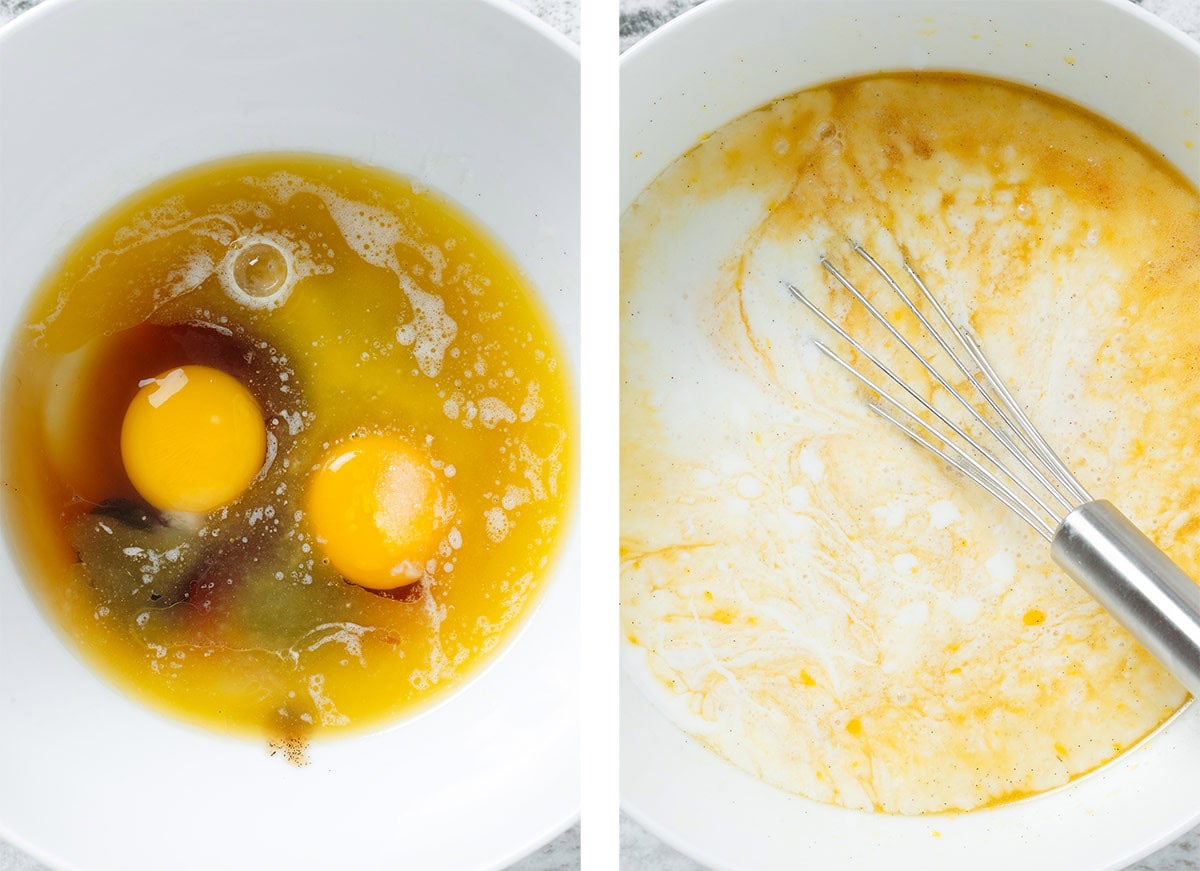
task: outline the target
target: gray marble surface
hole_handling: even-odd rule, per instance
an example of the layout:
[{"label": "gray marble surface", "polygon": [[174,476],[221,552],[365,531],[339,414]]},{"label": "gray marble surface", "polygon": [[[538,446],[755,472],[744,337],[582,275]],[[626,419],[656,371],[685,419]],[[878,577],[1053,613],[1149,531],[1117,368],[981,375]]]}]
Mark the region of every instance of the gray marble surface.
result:
[{"label": "gray marble surface", "polygon": [[[706,871],[705,867],[671,848],[622,811],[620,827],[620,855],[622,871]],[[646,35],[675,17],[700,4],[704,0],[620,0],[620,47],[623,51]],[[1200,825],[1175,841],[1127,869],[1127,871],[1200,871]],[[1130,0],[1177,27],[1200,41],[1200,0]]]},{"label": "gray marble surface", "polygon": [[[576,824],[561,835],[529,856],[510,867],[508,871],[573,871],[580,868],[580,825]],[[575,42],[579,42],[580,24],[580,0],[512,0],[518,5],[523,7]],[[0,871],[52,871],[18,849],[0,840]],[[5,25],[22,13],[39,4],[43,0],[0,0],[0,26]]]}]

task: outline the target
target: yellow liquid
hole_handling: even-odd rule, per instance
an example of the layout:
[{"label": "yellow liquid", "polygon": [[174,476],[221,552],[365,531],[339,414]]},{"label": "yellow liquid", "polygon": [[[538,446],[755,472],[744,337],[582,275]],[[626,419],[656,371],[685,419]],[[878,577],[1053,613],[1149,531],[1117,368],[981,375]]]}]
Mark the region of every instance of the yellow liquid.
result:
[{"label": "yellow liquid", "polygon": [[[325,156],[245,157],[189,170],[149,188],[102,219],[73,246],[35,298],[6,362],[3,476],[10,533],[23,559],[27,579],[62,630],[107,677],[159,708],[211,726],[292,741],[318,731],[371,726],[409,713],[467,677],[491,654],[530,608],[551,566],[572,499],[574,411],[567,365],[547,315],[513,263],[483,231],[448,203],[389,173]],[[197,361],[222,368],[246,382],[262,406],[275,456],[242,497],[205,517],[139,521],[140,505],[121,464],[118,430],[140,380]],[[330,447],[371,432],[400,437],[434,471],[451,504],[433,551],[413,556],[425,564],[420,582],[386,598],[345,581],[325,560],[303,510],[313,470]],[[227,252],[248,238],[268,239],[287,255],[296,282],[274,307],[250,308],[228,291]]]}]

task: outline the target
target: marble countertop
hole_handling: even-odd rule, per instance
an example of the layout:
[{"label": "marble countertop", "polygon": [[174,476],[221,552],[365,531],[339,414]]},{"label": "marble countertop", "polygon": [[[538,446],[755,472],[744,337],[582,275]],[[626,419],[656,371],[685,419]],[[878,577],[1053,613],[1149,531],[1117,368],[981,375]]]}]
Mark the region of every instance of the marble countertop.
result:
[{"label": "marble countertop", "polygon": [[[705,867],[668,846],[622,811],[620,827],[620,851],[622,871],[706,871]],[[620,0],[620,47],[623,51],[643,37],[675,17],[700,4],[704,0]],[[1125,871],[1200,871],[1200,825],[1171,843],[1130,867]],[[1200,0],[1129,0],[1165,20],[1194,38],[1200,41]]]},{"label": "marble countertop", "polygon": [[[507,871],[573,871],[580,868],[580,826],[578,823],[557,838],[510,867]],[[580,31],[580,11],[579,0],[512,0],[578,44]],[[15,847],[0,839],[0,871],[52,871]],[[0,0],[0,28],[24,12],[39,4],[43,0]]]}]

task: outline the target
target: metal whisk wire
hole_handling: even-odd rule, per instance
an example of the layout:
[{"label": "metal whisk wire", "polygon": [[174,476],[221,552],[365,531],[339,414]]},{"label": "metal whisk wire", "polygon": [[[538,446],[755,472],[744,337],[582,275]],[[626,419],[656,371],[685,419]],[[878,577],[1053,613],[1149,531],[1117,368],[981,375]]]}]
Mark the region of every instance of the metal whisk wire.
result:
[{"label": "metal whisk wire", "polygon": [[[815,342],[818,349],[880,398],[867,407],[999,500],[1050,543],[1051,558],[1093,596],[1195,696],[1200,697],[1200,588],[1110,502],[1093,499],[1041,436],[1010,393],[968,329],[957,326],[914,269],[905,263],[904,270],[945,329],[940,331],[878,261],[856,242],[853,249],[899,298],[966,381],[961,391],[920,352],[839,269],[823,256],[820,264],[966,413],[964,426],[934,406],[888,365],[847,332],[791,282],[782,283],[818,319],[912,401],[905,403],[823,343]],[[963,392],[977,396],[986,407],[983,412]],[[981,439],[999,444],[999,450],[986,448]],[[967,430],[979,429],[980,438]]]},{"label": "metal whisk wire", "polygon": [[939,371],[833,263],[823,256],[820,265],[909,353],[941,388],[1026,472],[1038,491],[970,433],[920,395],[890,367],[839,326],[791,282],[784,282],[787,289],[829,328],[946,429],[939,429],[862,373],[822,342],[814,342],[819,350],[885,401],[898,415],[873,402],[868,407],[904,432],[907,436],[987,491],[1050,542],[1066,514],[1092,499],[1031,424],[971,336],[956,324],[909,263],[904,264],[905,271],[962,349],[957,351],[878,261],[858,243],[851,243],[854,251],[874,270],[918,321],[925,335],[935,342],[991,412],[991,421]]}]

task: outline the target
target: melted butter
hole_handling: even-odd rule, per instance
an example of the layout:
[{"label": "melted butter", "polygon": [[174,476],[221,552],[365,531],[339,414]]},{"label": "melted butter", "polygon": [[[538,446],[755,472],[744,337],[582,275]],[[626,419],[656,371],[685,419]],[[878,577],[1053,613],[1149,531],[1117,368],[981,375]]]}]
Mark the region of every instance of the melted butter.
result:
[{"label": "melted butter", "polygon": [[971,326],[1033,420],[1092,493],[1111,496],[1194,577],[1199,571],[1194,407],[1200,399],[1195,287],[1200,287],[1200,201],[1195,190],[1128,135],[1080,109],[1031,91],[962,75],[920,75],[851,80],[796,94],[729,123],[667,169],[622,217],[622,604],[630,670],[680,725],[720,754],[769,783],[825,802],[896,813],[968,810],[1045,791],[1103,764],[1162,723],[1186,695],[1101,609],[1051,564],[1045,543],[973,486],[952,475],[867,410],[861,388],[813,351],[809,339],[830,337],[779,285],[787,278],[891,362],[936,405],[945,400],[913,362],[895,356],[895,342],[835,290],[817,263],[823,253],[844,266],[903,333],[914,331],[914,321],[856,261],[845,238],[860,240],[897,275],[901,245],[956,319]]},{"label": "melted butter", "polygon": [[[550,569],[571,496],[573,413],[568,371],[549,319],[517,268],[480,227],[442,199],[382,170],[322,157],[262,155],[205,166],[165,180],[117,208],[76,241],[34,299],[6,364],[3,474],[7,514],[31,584],[64,631],[106,675],[150,703],[213,727],[273,735],[290,748],[310,732],[368,727],[413,711],[475,672],[527,613]],[[196,320],[258,354],[257,396],[271,398],[272,463],[242,498],[181,530],[182,547],[216,554],[184,602],[146,601],[137,589],[106,591],[79,561],[68,531],[104,500],[136,497],[120,463],[120,421],[139,381],[187,360],[162,330]],[[435,551],[422,565],[420,594],[410,602],[383,598],[347,583],[327,564],[304,510],[310,474],[330,446],[371,431],[392,434],[408,442],[449,496]],[[271,305],[248,305],[229,289],[243,239],[286,253],[288,278],[271,277]],[[150,575],[180,555],[153,553],[149,536],[124,553]]]}]

